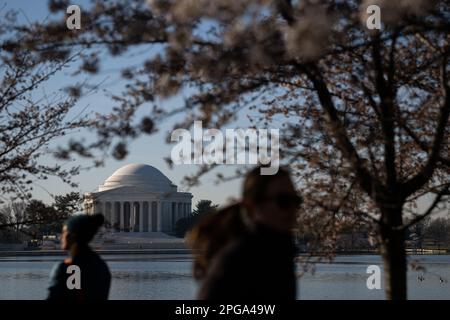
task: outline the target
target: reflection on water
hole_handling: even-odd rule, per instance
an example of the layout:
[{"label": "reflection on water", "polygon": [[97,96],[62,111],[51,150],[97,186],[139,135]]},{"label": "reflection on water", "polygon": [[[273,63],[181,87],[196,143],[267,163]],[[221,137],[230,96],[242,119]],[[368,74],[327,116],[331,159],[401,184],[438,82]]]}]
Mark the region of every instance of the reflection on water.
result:
[{"label": "reflection on water", "polygon": [[140,271],[131,273],[127,271],[113,271],[111,276],[115,279],[124,279],[128,281],[146,281],[150,280],[157,281],[164,281],[173,279],[186,278],[190,279],[192,275],[188,274],[181,274],[165,272],[160,272],[156,273],[148,271]]},{"label": "reflection on water", "polygon": [[0,275],[0,281],[6,281],[10,279],[14,280],[18,280],[22,279],[26,280],[41,279],[47,279],[48,277],[48,272],[25,272],[21,273],[13,272],[2,272]]},{"label": "reflection on water", "polygon": [[[110,295],[110,299],[194,299],[197,286],[191,275],[191,257],[184,255],[106,255],[104,257],[110,267],[113,279]],[[366,286],[367,275],[366,270],[368,265],[376,264],[381,266],[381,259],[377,256],[364,255],[366,256],[339,256],[331,263],[318,263],[314,274],[307,274],[298,280],[298,298],[303,299],[385,299],[384,290],[368,290]],[[46,295],[46,289],[49,279],[49,272],[55,263],[62,260],[62,257],[46,256],[42,257],[8,257],[0,258],[0,299],[43,299]],[[450,256],[415,256],[409,257],[410,261],[418,261],[427,271],[410,270],[408,274],[408,294],[410,299],[450,299]],[[382,279],[382,289],[384,284]]]}]

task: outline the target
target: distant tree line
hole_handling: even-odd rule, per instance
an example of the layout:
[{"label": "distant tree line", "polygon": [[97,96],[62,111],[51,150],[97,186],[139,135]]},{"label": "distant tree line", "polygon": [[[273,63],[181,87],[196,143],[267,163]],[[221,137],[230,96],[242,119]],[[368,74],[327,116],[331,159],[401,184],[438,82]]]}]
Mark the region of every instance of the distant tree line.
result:
[{"label": "distant tree line", "polygon": [[438,217],[434,219],[429,218],[422,221],[416,225],[416,227],[411,230],[408,235],[409,244],[417,249],[431,249],[450,248],[450,217]]},{"label": "distant tree line", "polygon": [[63,222],[72,214],[80,210],[82,199],[78,192],[72,192],[65,195],[54,196],[54,202],[48,205],[40,200],[33,199],[27,202],[23,201],[17,202],[11,202],[0,207],[0,242],[12,243],[21,241],[24,239],[38,239],[45,235],[59,233],[61,230]]},{"label": "distant tree line", "polygon": [[191,230],[193,226],[197,224],[203,217],[211,212],[216,209],[219,205],[213,205],[211,200],[201,200],[197,202],[196,207],[193,211],[191,215],[187,217],[179,219],[176,223],[175,228],[175,232],[177,237],[184,237],[187,231]]},{"label": "distant tree line", "polygon": [[[406,246],[409,249],[450,249],[450,217],[439,217],[433,218],[427,217],[416,224],[405,234]],[[336,228],[335,237],[335,248],[336,252],[341,251],[354,251],[373,250],[378,248],[375,230],[368,228],[366,224],[355,222],[351,223],[345,221],[341,223],[339,228]],[[306,231],[305,227],[300,225],[297,234],[298,243],[303,251],[310,251],[309,246],[317,240],[314,233]]]}]

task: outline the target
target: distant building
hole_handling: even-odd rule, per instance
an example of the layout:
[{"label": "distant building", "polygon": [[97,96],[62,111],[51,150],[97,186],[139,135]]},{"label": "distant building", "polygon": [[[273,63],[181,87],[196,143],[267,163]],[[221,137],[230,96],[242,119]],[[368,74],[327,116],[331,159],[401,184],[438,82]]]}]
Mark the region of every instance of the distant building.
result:
[{"label": "distant building", "polygon": [[185,192],[178,192],[177,187],[159,170],[149,165],[141,164],[129,164],[117,170],[99,187],[97,192],[86,193],[84,197],[84,209],[87,214],[100,213],[105,215],[105,224],[118,232],[158,232],[173,233],[175,229],[175,224],[178,219],[190,215],[192,194]]}]

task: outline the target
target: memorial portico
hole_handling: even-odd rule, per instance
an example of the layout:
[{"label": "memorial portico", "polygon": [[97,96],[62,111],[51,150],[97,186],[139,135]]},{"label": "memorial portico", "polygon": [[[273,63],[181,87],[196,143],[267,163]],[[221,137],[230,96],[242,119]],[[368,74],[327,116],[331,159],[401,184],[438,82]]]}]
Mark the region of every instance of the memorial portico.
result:
[{"label": "memorial portico", "polygon": [[177,187],[159,170],[151,166],[143,164],[129,164],[117,170],[103,184],[99,186],[98,191],[85,194],[84,205],[86,214],[103,213],[105,217],[105,225],[118,232],[159,232],[174,233],[175,225],[178,220],[191,214],[191,205],[192,193],[178,192]]}]

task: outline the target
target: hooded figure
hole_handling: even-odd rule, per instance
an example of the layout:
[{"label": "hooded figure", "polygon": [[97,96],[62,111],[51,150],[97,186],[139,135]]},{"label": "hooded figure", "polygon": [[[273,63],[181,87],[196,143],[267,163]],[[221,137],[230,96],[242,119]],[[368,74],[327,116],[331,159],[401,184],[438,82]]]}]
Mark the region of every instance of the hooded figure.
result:
[{"label": "hooded figure", "polygon": [[93,238],[104,221],[103,214],[83,215],[75,215],[69,218],[64,225],[61,237],[61,249],[68,251],[70,253],[70,257],[59,263],[53,268],[50,276],[51,280],[48,289],[49,293],[47,299],[52,300],[77,301],[108,300],[111,279],[111,275],[107,265],[88,245]]}]

